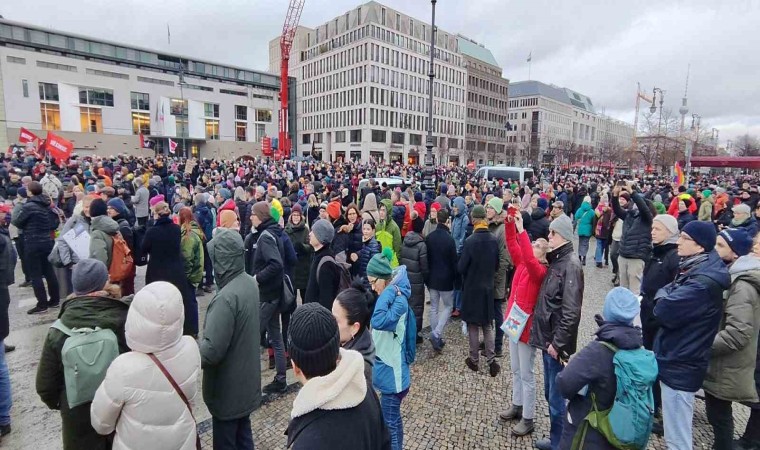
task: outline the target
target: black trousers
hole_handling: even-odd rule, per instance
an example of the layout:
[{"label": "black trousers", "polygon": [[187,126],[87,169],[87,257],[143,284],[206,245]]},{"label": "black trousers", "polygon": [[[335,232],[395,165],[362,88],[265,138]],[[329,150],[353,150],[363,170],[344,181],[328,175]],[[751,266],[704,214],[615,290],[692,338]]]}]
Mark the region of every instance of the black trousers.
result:
[{"label": "black trousers", "polygon": [[732,402],[719,399],[706,392],[705,393],[705,404],[707,419],[713,428],[714,436],[714,444],[712,448],[715,450],[733,450],[733,444],[734,423],[732,413]]},{"label": "black trousers", "polygon": [[[27,259],[27,265],[37,303],[38,308],[47,308],[49,304],[58,304],[60,301],[60,294],[58,281],[52,266],[47,258],[53,247],[53,241],[31,244],[28,242],[25,243],[25,255]],[[45,290],[45,286],[43,282],[43,276],[47,284],[47,288],[50,298],[49,303]]]},{"label": "black trousers", "polygon": [[212,416],[213,440],[213,450],[254,450],[254,446],[250,419],[249,415],[242,418],[226,421],[220,420]]},{"label": "black trousers", "polygon": [[19,236],[18,238],[14,240],[16,246],[16,250],[20,260],[21,260],[21,266],[23,274],[24,274],[25,282],[31,282],[27,266],[27,259],[24,253],[25,249],[23,236]]},{"label": "black trousers", "polygon": [[745,440],[756,445],[756,446],[760,446],[760,409],[752,408],[750,416],[748,421],[746,427],[745,431],[742,437]]}]

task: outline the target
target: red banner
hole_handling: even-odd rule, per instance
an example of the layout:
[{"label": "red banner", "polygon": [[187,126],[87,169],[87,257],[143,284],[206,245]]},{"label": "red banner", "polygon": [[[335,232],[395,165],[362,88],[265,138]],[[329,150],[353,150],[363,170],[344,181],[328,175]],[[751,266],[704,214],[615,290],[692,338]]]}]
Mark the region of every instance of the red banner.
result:
[{"label": "red banner", "polygon": [[19,144],[20,143],[24,144],[37,141],[40,138],[33,133],[26,129],[22,127],[20,130],[19,140]]},{"label": "red banner", "polygon": [[169,151],[171,154],[175,154],[178,143],[169,138]]},{"label": "red banner", "polygon": [[45,148],[49,153],[51,157],[58,161],[65,161],[69,159],[73,151],[73,144],[69,141],[51,132],[48,132],[45,145]]},{"label": "red banner", "polygon": [[262,140],[262,152],[264,156],[272,156],[272,151],[271,138],[269,137],[263,137]]}]

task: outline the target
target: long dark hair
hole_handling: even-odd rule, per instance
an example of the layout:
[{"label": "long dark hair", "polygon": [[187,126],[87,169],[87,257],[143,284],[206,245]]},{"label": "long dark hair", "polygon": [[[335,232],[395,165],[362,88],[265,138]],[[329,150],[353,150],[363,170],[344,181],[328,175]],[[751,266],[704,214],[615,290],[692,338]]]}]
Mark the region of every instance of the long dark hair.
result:
[{"label": "long dark hair", "polygon": [[360,324],[359,335],[368,328],[371,313],[369,307],[372,299],[362,281],[357,278],[352,283],[350,288],[339,293],[335,299],[346,312],[347,320],[349,325],[356,323]]}]

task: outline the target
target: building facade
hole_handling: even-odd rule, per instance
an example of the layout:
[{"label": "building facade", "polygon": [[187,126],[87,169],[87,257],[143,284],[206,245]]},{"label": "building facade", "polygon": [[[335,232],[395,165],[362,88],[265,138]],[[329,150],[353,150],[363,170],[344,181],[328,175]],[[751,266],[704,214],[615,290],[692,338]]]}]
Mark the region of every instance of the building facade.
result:
[{"label": "building facade", "polygon": [[[268,73],[212,63],[188,57],[162,53],[4,20],[0,20],[0,147],[5,148],[17,139],[21,126],[44,138],[47,131],[53,131],[72,141],[77,153],[109,155],[123,153],[149,156],[153,151],[140,148],[139,133],[154,142],[159,152],[168,153],[169,138],[178,143],[178,153],[207,158],[225,158],[261,154],[263,137],[277,137],[279,77]],[[295,106],[295,93],[291,94],[291,105]],[[296,132],[291,126],[291,137]]]},{"label": "building facade", "polygon": [[507,158],[508,164],[551,167],[557,165],[581,164],[590,166],[608,162],[617,153],[631,146],[634,131],[632,125],[598,113],[589,97],[567,88],[563,88],[536,81],[524,81],[510,84],[507,141]]},{"label": "building facade", "polygon": [[[349,160],[423,163],[425,149],[428,115],[430,25],[373,1],[359,6],[297,37],[293,47],[301,49],[291,60],[292,73],[296,77],[299,103],[297,143],[298,154],[332,161]],[[456,36],[439,29],[436,34],[433,118],[434,153],[436,164],[459,163],[464,146],[467,73]]]},{"label": "building facade", "polygon": [[459,50],[464,59],[467,72],[467,97],[466,106],[467,110],[465,140],[465,160],[489,165],[506,163],[506,127],[508,111],[508,100],[509,80],[502,77],[502,70],[490,51],[480,44],[460,35],[458,39]]}]

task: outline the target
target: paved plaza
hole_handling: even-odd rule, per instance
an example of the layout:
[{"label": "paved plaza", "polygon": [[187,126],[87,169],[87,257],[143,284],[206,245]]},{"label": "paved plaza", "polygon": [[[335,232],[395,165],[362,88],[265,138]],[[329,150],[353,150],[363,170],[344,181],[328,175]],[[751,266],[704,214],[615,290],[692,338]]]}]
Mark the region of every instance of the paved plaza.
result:
[{"label": "paved plaza", "polygon": [[[502,372],[495,379],[488,376],[483,357],[479,373],[475,373],[466,368],[464,360],[467,355],[467,342],[461,331],[461,322],[451,322],[446,329],[447,344],[442,355],[435,355],[427,342],[420,346],[411,372],[412,382],[410,392],[402,404],[405,434],[405,448],[410,450],[437,449],[530,449],[534,440],[548,434],[549,427],[548,408],[544,399],[540,357],[536,359],[538,401],[537,406],[536,429],[532,436],[521,438],[510,436],[510,425],[498,420],[498,412],[509,405],[511,394],[511,378],[508,352],[500,361]],[[8,356],[14,400],[12,415],[13,432],[2,441],[2,448],[44,450],[61,448],[60,419],[58,412],[48,410],[39,399],[34,388],[35,373],[44,337],[57,312],[30,317],[24,312],[34,304],[32,289],[12,287],[10,312],[11,332],[7,342],[17,346],[17,350]],[[251,416],[255,444],[258,450],[283,449],[286,441],[284,434],[298,387],[290,370],[288,380],[291,384],[287,394],[265,398],[264,405]],[[605,294],[611,287],[611,269],[598,269],[592,265],[585,268],[585,290],[579,347],[591,340],[596,327],[593,316],[601,311]],[[711,432],[705,416],[703,402],[698,400],[695,415],[695,449],[710,449]],[[204,448],[210,449],[212,439],[210,415],[204,405],[199,391],[194,403],[196,418],[200,423]],[[736,433],[743,432],[749,412],[748,408],[735,404]],[[206,308],[212,296],[199,297],[202,323]],[[666,449],[663,441],[654,436],[649,449]],[[262,386],[273,378],[272,370],[262,370]],[[144,269],[139,270],[137,287],[142,286]],[[262,358],[262,368],[267,366]]]}]

